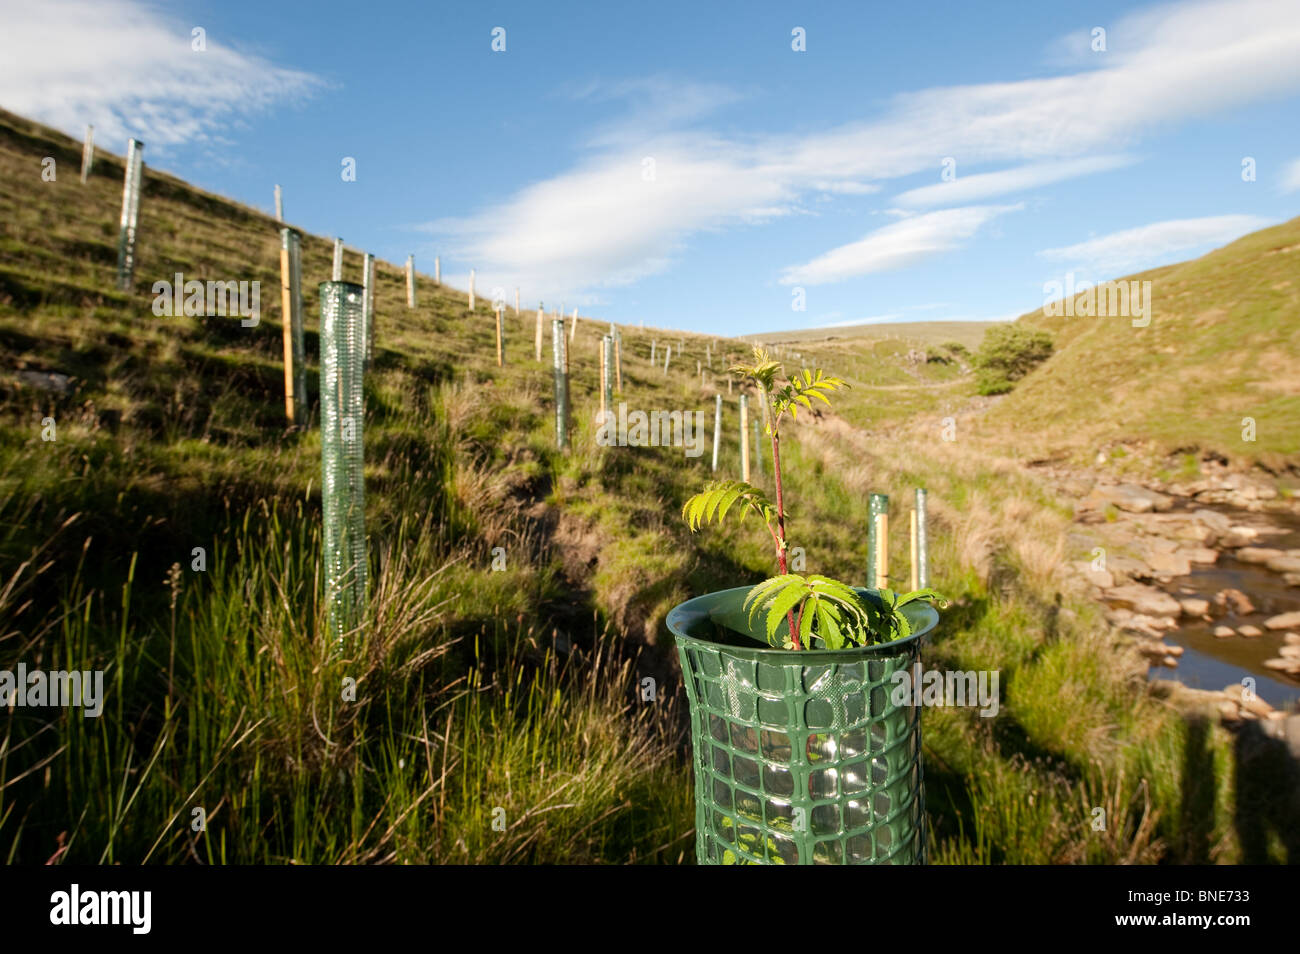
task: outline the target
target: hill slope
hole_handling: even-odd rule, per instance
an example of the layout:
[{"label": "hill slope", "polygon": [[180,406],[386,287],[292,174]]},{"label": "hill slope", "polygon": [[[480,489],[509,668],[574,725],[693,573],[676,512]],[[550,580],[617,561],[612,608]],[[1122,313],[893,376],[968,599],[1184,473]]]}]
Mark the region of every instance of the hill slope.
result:
[{"label": "hill slope", "polygon": [[[122,163],[101,154],[89,185],[77,182],[80,143],[16,116],[0,120],[0,468],[0,668],[19,663],[104,670],[109,693],[101,720],[27,709],[9,714],[0,752],[0,853],[21,862],[570,862],[681,861],[691,856],[691,769],[682,749],[681,689],[660,624],[668,607],[690,595],[761,579],[773,570],[770,552],[754,523],[691,535],[678,518],[682,501],[712,476],[707,449],[601,447],[595,440],[597,324],[580,322],[572,354],[573,448],[555,450],[548,355],[533,359],[533,316],[508,316],[505,368],[497,368],[488,306],[423,280],[418,309],[407,310],[400,270],[379,263],[374,363],[366,376],[366,487],[372,590],[363,644],[335,659],[320,636],[320,432],[284,428],[278,295],[264,293],[262,323],[154,317],[148,286],[156,278],[254,280],[278,288],[278,225],[266,216],[146,168],[136,291],[112,291]],[[1059,571],[1068,513],[1014,467],[901,425],[891,440],[853,426],[906,421],[946,409],[967,383],[956,363],[908,363],[902,341],[869,341],[848,354],[801,343],[796,350],[853,380],[834,417],[801,419],[782,442],[792,539],[806,549],[807,571],[861,580],[870,491],[893,495],[891,580],[907,585],[906,501],[918,484],[930,488],[932,582],[953,601],[925,655],[928,666],[1002,674],[1002,704],[996,716],[948,707],[925,712],[927,808],[934,860],[973,863],[1258,860],[1235,838],[1231,742],[1218,727],[1195,730],[1134,678],[1134,661]],[[726,407],[718,476],[738,476],[737,402],[719,369],[744,353],[739,344],[676,332],[669,370],[647,360],[657,332],[624,328],[623,394],[634,409],[700,410],[708,423],[717,393]],[[310,395],[317,395],[316,283],[329,274],[330,243],[311,235],[303,239]],[[1109,832],[1092,833],[1086,807],[1106,805]],[[660,679],[653,706],[641,696],[642,674]],[[59,180],[41,181],[42,157],[57,157]],[[194,809],[205,809],[206,832],[190,829]],[[57,423],[57,441],[41,440],[46,417]],[[489,825],[496,807],[507,814],[505,833]],[[194,569],[193,548],[207,549],[206,569]],[[344,272],[357,276],[360,257],[350,251]]]},{"label": "hill slope", "polygon": [[[1165,454],[1181,448],[1213,451],[1243,462],[1260,461],[1273,467],[1295,462],[1300,453],[1300,217],[1242,238],[1201,258],[1131,276],[1123,281],[1150,282],[1150,324],[1135,328],[1130,317],[1049,317],[1042,308],[1019,319],[1022,323],[1051,332],[1057,352],[989,413],[988,425],[1015,430],[1046,453],[1064,452],[1086,457],[1117,438],[1145,444],[1153,454]],[[1256,440],[1243,440],[1243,418],[1254,420]]]}]

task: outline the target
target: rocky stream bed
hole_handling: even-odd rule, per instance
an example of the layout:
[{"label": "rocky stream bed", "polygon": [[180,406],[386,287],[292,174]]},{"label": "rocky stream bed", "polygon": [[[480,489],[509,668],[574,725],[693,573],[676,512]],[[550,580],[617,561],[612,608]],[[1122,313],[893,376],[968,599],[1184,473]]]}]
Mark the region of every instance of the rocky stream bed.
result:
[{"label": "rocky stream bed", "polygon": [[1226,722],[1256,721],[1300,755],[1300,499],[1281,497],[1268,477],[1243,474],[1211,461],[1202,464],[1203,476],[1196,481],[1125,483],[1099,476],[1052,472],[1048,475],[1065,495],[1075,499],[1075,527],[1067,541],[1074,567],[1105,606],[1108,620],[1130,638],[1149,664],[1148,678],[1176,682],[1215,707]]}]

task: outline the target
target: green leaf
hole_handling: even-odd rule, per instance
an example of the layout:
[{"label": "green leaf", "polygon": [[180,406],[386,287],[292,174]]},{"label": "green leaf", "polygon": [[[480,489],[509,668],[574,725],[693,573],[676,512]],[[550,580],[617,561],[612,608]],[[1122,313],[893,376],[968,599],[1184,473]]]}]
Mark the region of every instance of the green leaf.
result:
[{"label": "green leaf", "polygon": [[808,588],[801,579],[797,578],[784,585],[780,593],[774,597],[768,606],[766,625],[767,635],[771,640],[784,617],[809,594]]}]

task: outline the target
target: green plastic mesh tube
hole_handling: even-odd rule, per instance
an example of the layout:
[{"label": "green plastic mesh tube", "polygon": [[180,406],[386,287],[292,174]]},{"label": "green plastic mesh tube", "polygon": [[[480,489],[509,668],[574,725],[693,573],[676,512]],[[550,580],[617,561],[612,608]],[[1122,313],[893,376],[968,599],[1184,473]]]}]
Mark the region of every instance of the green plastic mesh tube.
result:
[{"label": "green plastic mesh tube", "polygon": [[920,709],[911,699],[896,700],[895,674],[918,666],[921,637],[939,621],[933,608],[914,603],[905,610],[915,629],[913,636],[893,643],[838,651],[791,651],[772,648],[734,631],[721,642],[722,625],[747,619],[742,605],[749,586],[697,597],[672,609],[666,621],[675,638],[689,704],[695,781],[697,861],[702,864],[925,864],[925,838]]},{"label": "green plastic mesh tube", "polygon": [[365,612],[368,570],[364,529],[363,376],[365,345],[362,313],[365,290],[361,285],[344,282],[321,282],[320,289],[322,479],[322,495],[324,534],[324,566],[329,637],[336,651],[350,635],[358,632]]}]

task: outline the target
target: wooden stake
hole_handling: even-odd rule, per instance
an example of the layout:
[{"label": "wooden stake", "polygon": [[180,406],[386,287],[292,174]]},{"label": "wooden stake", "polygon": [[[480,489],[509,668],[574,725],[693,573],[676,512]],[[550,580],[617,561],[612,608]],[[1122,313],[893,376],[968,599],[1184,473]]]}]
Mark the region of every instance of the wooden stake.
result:
[{"label": "wooden stake", "polygon": [[576,307],[573,311],[571,324],[569,333],[570,337],[569,339],[571,344],[575,340],[577,325],[578,327],[578,310]]},{"label": "wooden stake", "polygon": [[472,312],[475,308],[475,270],[471,269],[469,281],[468,302],[468,307]]},{"label": "wooden stake", "polygon": [[440,286],[441,282],[440,277],[440,257],[435,255],[435,286]]},{"label": "wooden stake", "polygon": [[336,237],[334,246],[332,270],[332,281],[338,282],[342,280],[342,275],[344,248],[342,239]]},{"label": "wooden stake", "polygon": [[614,337],[615,380],[617,390],[621,396],[623,390],[621,372],[621,332],[615,331]]},{"label": "wooden stake", "polygon": [[750,478],[748,410],[747,394],[742,393],[739,399],[740,435],[741,478],[743,482],[748,482]]},{"label": "wooden stake", "polygon": [[408,308],[416,308],[416,288],[414,264],[414,257],[412,253],[408,257],[406,265],[406,272],[407,294]]},{"label": "wooden stake", "polygon": [[597,423],[600,424],[604,422],[608,409],[606,398],[606,393],[609,371],[605,359],[605,342],[603,338],[598,343],[598,355],[600,371],[600,409]]},{"label": "wooden stake", "polygon": [[518,317],[520,310],[520,292],[518,287],[516,287],[514,312],[516,317]]},{"label": "wooden stake", "polygon": [[535,360],[542,361],[543,334],[543,326],[544,316],[542,304],[539,303],[536,318],[535,353]]},{"label": "wooden stake", "polygon": [[498,307],[495,314],[496,320],[496,341],[497,363],[498,367],[504,367],[503,315],[503,309]]},{"label": "wooden stake", "polygon": [[276,220],[283,223],[283,215],[282,192],[280,184],[276,184],[274,188],[275,208]]}]

